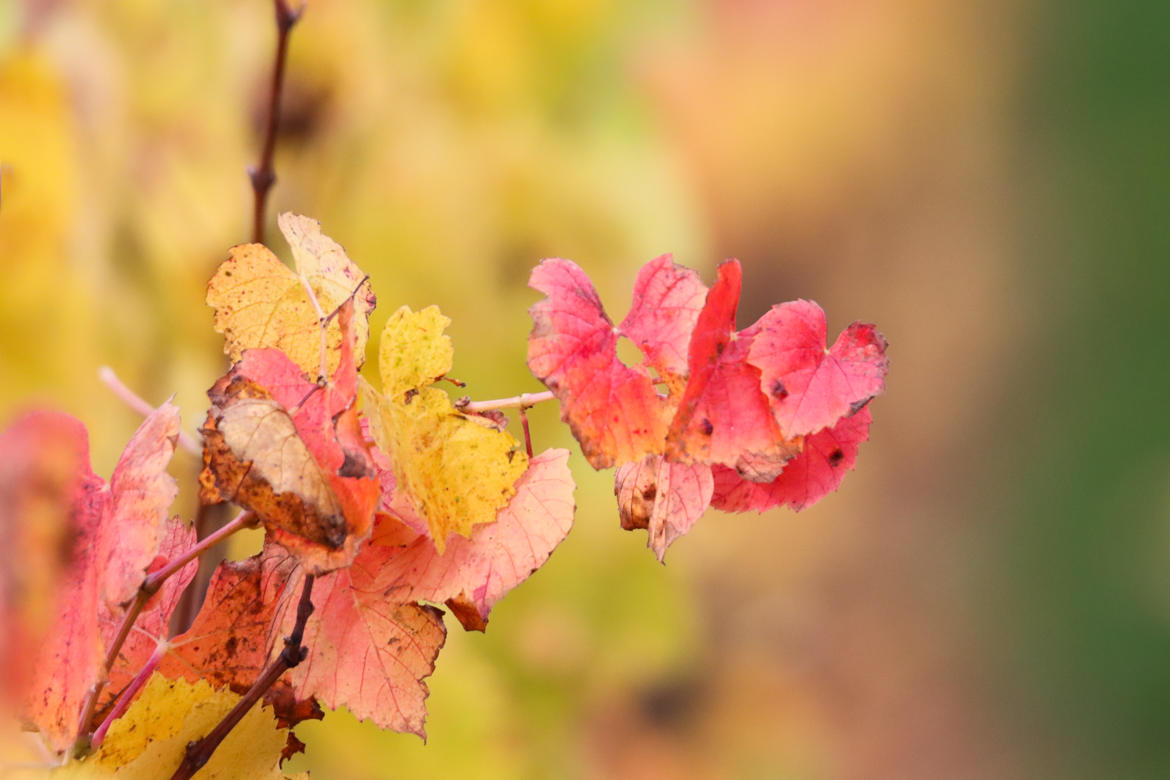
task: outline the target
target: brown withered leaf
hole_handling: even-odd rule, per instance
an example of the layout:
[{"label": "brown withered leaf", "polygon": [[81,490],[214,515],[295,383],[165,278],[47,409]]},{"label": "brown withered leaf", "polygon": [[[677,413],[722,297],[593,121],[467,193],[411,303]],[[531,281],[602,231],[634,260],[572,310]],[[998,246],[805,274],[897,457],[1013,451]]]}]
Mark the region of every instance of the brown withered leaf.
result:
[{"label": "brown withered leaf", "polygon": [[228,499],[255,512],[277,542],[290,537],[308,542],[310,551],[321,555],[299,555],[309,570],[323,572],[349,563],[356,552],[357,540],[350,535],[346,517],[325,473],[301,438],[288,411],[259,384],[242,376],[229,374],[218,381],[209,392],[212,403],[204,428],[204,469],[200,476],[202,499],[208,504]]}]

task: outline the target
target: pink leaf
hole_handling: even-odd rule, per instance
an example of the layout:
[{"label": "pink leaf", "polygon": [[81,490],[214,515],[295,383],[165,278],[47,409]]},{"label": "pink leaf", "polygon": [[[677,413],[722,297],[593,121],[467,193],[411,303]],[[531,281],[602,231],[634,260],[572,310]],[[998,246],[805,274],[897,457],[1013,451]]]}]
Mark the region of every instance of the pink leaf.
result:
[{"label": "pink leaf", "polygon": [[533,270],[529,285],[549,296],[530,307],[535,324],[528,343],[528,366],[555,393],[562,405],[562,419],[568,423],[593,468],[599,469],[642,457],[643,453],[660,449],[666,425],[662,415],[663,402],[656,393],[652,379],[643,367],[629,368],[618,359],[616,349],[618,333],[602,307],[596,291],[582,270],[571,261],[560,259],[545,260]]},{"label": "pink leaf", "polygon": [[[289,674],[298,699],[314,697],[333,709],[344,706],[360,719],[370,719],[381,728],[424,735],[425,701],[429,689],[423,680],[433,672],[435,659],[446,637],[440,610],[414,603],[401,603],[380,573],[392,549],[366,544],[352,565],[317,580],[312,595],[315,610],[306,627],[304,640],[310,655]],[[284,633],[288,633],[295,617],[295,606],[284,611]],[[300,592],[297,583],[292,592]]]},{"label": "pink leaf", "polygon": [[711,288],[694,330],[689,349],[689,378],[668,435],[666,456],[680,462],[719,464],[734,468],[753,480],[769,480],[779,474],[784,462],[798,451],[796,444],[785,440],[760,389],[760,372],[745,361],[753,340],[753,329],[735,333],[735,318],[741,287],[741,269],[738,261],[732,260],[720,265],[716,284]]},{"label": "pink leaf", "polygon": [[867,439],[871,417],[868,408],[842,420],[831,428],[822,430],[805,438],[802,453],[789,461],[780,475],[771,483],[759,483],[743,480],[734,470],[717,466],[713,469],[715,483],[712,507],[733,512],[752,511],[761,512],[772,507],[786,504],[795,510],[803,509],[838,488],[846,472],[854,467],[860,444]]},{"label": "pink leaf", "polygon": [[673,384],[679,389],[686,379],[688,347],[708,290],[695,271],[675,264],[668,253],[644,265],[635,282],[632,308],[620,326],[621,333],[630,338],[642,350],[648,365],[657,370],[669,387]]},{"label": "pink leaf", "polygon": [[[4,517],[4,527],[25,527],[12,535],[16,540],[29,531],[42,534],[41,543],[56,538],[50,552],[69,551],[53,566],[56,581],[44,603],[49,618],[26,685],[25,712],[55,750],[65,750],[77,736],[82,705],[99,676],[106,652],[101,623],[120,619],[159,549],[168,507],[178,492],[174,481],[165,471],[174,449],[179,425],[177,408],[168,402],[150,414],[132,437],[116,467],[109,487],[90,470],[87,438],[83,425],[65,415],[37,414],[24,418],[0,439],[0,464],[27,461],[25,478],[42,493],[30,507],[18,486],[4,477],[0,503],[22,514]],[[27,560],[13,563],[18,566],[36,565],[36,552]],[[46,524],[40,528],[27,527],[38,520]]]},{"label": "pink leaf", "polygon": [[827,327],[824,312],[814,302],[799,300],[774,307],[762,317],[758,324],[759,331],[751,347],[748,362],[761,371],[761,387],[769,399],[777,421],[786,436],[793,437],[815,432],[829,426],[883,391],[888,365],[885,340],[872,325],[854,323],[839,338],[830,350],[825,350]]},{"label": "pink leaf", "polygon": [[[516,493],[507,505],[498,512],[496,522],[475,527],[470,538],[452,536],[443,555],[438,554],[430,540],[403,527],[396,542],[404,545],[387,560],[378,576],[379,582],[389,582],[396,597],[402,600],[446,601],[467,630],[483,630],[492,606],[545,562],[553,550],[566,536],[572,524],[575,507],[573,499],[574,484],[567,463],[569,451],[558,449],[545,451],[530,461],[527,469],[515,485]],[[390,544],[387,532],[375,530],[375,540]]]},{"label": "pink leaf", "polygon": [[621,516],[622,527],[629,530],[644,528],[648,530],[648,544],[662,563],[667,548],[673,541],[687,532],[709,504],[713,491],[712,468],[703,464],[686,464],[674,463],[660,456],[650,455],[640,462],[624,464],[617,469],[615,476],[615,490]]}]

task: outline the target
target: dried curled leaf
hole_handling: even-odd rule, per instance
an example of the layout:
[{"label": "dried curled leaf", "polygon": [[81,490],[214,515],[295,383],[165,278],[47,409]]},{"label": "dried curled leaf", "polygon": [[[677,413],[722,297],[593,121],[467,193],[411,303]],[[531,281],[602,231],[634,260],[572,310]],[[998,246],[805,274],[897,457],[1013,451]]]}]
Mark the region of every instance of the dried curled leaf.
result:
[{"label": "dried curled leaf", "polygon": [[[236,245],[208,283],[207,303],[215,309],[214,328],[225,336],[225,351],[235,363],[246,349],[269,347],[280,349],[305,372],[315,377],[321,372],[322,316],[328,316],[346,300],[354,299],[356,354],[360,363],[368,337],[368,318],[377,301],[364,273],[346,256],[342,247],[322,233],[318,221],[286,212],[278,217],[279,227],[292,248],[296,271],[286,266],[263,244]],[[340,325],[332,320],[324,330],[326,374],[331,374],[339,364],[343,337]]]},{"label": "dried curled leaf", "polygon": [[514,484],[527,467],[528,459],[514,438],[488,421],[457,412],[446,392],[429,385],[450,370],[452,354],[449,339],[443,332],[449,322],[434,306],[415,313],[404,306],[390,316],[382,335],[380,358],[383,388],[382,394],[363,382],[363,393],[371,432],[378,446],[390,460],[399,491],[405,496],[417,516],[424,518],[436,549],[442,554],[452,534],[468,537],[475,525],[495,521],[497,512],[514,496]]},{"label": "dried curled leaf", "polygon": [[212,403],[204,429],[204,471],[200,477],[205,501],[232,500],[257,512],[273,540],[295,554],[309,570],[319,573],[350,564],[371,528],[380,492],[375,467],[360,428],[356,405],[357,381],[351,301],[346,301],[338,312],[343,335],[339,365],[331,381],[322,384],[311,382],[287,356],[275,349],[250,350],[209,392]]}]

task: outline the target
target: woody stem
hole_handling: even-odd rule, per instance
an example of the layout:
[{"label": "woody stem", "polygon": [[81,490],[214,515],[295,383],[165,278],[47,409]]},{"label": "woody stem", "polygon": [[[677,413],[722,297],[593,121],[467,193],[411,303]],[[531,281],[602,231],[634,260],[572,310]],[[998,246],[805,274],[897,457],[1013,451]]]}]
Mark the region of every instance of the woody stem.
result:
[{"label": "woody stem", "polygon": [[248,691],[215,728],[200,740],[189,744],[181,764],[170,780],[188,780],[205,765],[219,745],[253,706],[284,672],[299,665],[307,655],[308,650],[302,643],[306,623],[314,608],[311,599],[315,576],[308,574],[305,578],[293,631],[286,639],[283,651],[268,665]]}]

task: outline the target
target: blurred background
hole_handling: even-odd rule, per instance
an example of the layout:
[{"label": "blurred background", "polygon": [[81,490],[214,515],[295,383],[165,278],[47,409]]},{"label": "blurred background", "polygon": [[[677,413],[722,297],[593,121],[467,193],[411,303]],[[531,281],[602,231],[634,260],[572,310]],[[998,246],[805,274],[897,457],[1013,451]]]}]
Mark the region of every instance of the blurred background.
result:
[{"label": "blurred background", "polygon": [[[551,408],[533,413],[536,447],[571,446],[579,488],[577,527],[548,564],[494,610],[486,636],[453,630],[431,681],[427,743],[359,723],[343,711],[297,729],[310,748],[292,766],[323,778],[449,777],[1074,778],[1170,776],[1170,449],[1156,400],[1170,388],[1165,324],[1170,276],[1169,6],[1128,0],[1111,3],[929,0],[520,0],[508,3],[400,0],[312,0],[292,39],[268,242],[287,258],[273,224],[276,210],[312,214],[371,276],[380,301],[373,332],[397,306],[437,304],[452,318],[457,374],[478,400],[540,389],[525,368],[529,269],[543,256],[568,256],[588,270],[614,318],[624,316],[637,267],[664,251],[710,277],[720,258],[740,256],[747,279],[741,327],[781,300],[813,297],[829,312],[831,336],[855,319],[877,322],[891,343],[892,374],[856,470],[838,492],[803,514],[706,515],[658,566],[641,535],[619,531],[610,474],[590,471]],[[257,160],[275,35],[269,0],[2,0],[0,7],[0,414],[4,424],[30,405],[60,406],[89,425],[97,472],[107,475],[138,420],[95,379],[103,363],[154,404],[175,393],[191,429],[203,418],[206,389],[226,365],[203,298],[205,282],[231,245],[248,240],[252,196],[244,169]],[[188,482],[198,466],[180,454],[172,470]]]}]

